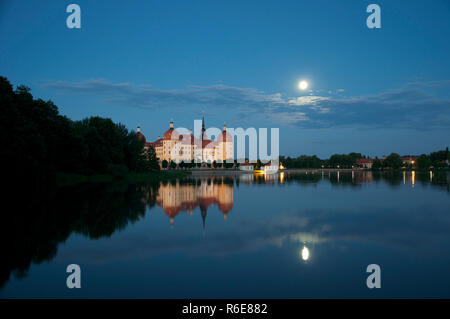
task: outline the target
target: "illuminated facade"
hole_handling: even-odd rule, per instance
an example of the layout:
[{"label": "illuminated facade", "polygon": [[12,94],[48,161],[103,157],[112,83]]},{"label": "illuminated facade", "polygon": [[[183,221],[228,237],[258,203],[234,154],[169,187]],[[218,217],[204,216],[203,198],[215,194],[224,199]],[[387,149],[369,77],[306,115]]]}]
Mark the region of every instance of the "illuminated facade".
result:
[{"label": "illuminated facade", "polygon": [[[214,141],[209,139],[206,134],[205,124],[203,117],[201,136],[198,138],[193,135],[191,130],[189,134],[181,134],[174,129],[173,121],[170,122],[169,129],[163,135],[153,142],[145,142],[145,148],[151,146],[155,149],[156,157],[161,161],[180,163],[180,162],[211,163],[215,162],[221,163],[234,158],[234,145],[232,136],[226,130],[225,124],[222,131]],[[145,140],[145,136],[140,131],[139,126],[137,132],[139,137]]]}]

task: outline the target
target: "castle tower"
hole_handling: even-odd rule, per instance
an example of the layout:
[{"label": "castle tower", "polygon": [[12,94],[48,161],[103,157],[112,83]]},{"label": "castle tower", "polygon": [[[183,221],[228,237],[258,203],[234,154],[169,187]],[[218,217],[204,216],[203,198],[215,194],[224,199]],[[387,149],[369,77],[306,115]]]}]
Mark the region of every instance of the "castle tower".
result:
[{"label": "castle tower", "polygon": [[201,138],[202,142],[205,138],[206,139],[205,133],[206,131],[205,126],[204,115],[202,115],[202,123]]}]

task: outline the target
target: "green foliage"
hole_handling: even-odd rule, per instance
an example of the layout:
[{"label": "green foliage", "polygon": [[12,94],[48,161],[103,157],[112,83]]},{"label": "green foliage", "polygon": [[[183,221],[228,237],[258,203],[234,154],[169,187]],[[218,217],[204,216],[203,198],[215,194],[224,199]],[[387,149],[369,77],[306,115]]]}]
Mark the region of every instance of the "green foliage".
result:
[{"label": "green foliage", "polygon": [[377,170],[382,168],[382,163],[378,157],[376,157],[373,162],[372,167],[372,169]]},{"label": "green foliage", "polygon": [[138,158],[136,171],[141,172],[154,171],[158,171],[160,168],[157,157],[156,158],[156,153],[153,147],[149,146],[144,149],[144,151]]},{"label": "green foliage", "polygon": [[235,165],[237,166],[238,164],[237,165],[237,160],[235,160],[234,163],[230,163],[226,162],[223,163],[223,167],[227,168],[228,169],[232,168],[234,164]]},{"label": "green foliage", "polygon": [[430,157],[431,161],[445,161],[447,158],[447,151],[443,150],[439,151],[430,153]]},{"label": "green foliage", "polygon": [[416,162],[416,166],[420,169],[429,169],[432,164],[430,157],[424,154],[423,154],[417,158]]},{"label": "green foliage", "polygon": [[402,167],[403,162],[399,154],[395,153],[391,153],[383,162],[383,167],[385,168],[398,169]]},{"label": "green foliage", "polygon": [[357,153],[351,153],[349,154],[336,154],[332,155],[328,161],[328,166],[334,168],[350,168],[356,164],[356,159],[361,158],[362,158],[361,154]]},{"label": "green foliage", "polygon": [[328,160],[323,160],[319,159],[316,155],[310,156],[303,155],[296,158],[293,158],[280,156],[280,161],[285,167],[290,168],[321,168],[322,166],[326,167],[335,168],[350,168],[356,164],[356,159],[362,158],[362,155],[359,153],[351,153],[349,154],[335,154],[331,156]]}]

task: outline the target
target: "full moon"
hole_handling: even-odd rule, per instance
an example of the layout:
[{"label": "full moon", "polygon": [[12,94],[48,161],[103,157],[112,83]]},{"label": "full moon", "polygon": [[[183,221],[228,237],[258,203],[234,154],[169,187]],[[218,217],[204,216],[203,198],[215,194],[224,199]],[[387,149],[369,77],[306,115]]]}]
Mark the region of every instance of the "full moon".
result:
[{"label": "full moon", "polygon": [[301,90],[303,90],[307,89],[308,85],[308,82],[304,80],[303,80],[299,82],[299,85],[298,85]]},{"label": "full moon", "polygon": [[309,259],[310,255],[309,249],[308,249],[305,245],[301,251],[301,256],[303,260],[303,261],[307,261]]}]

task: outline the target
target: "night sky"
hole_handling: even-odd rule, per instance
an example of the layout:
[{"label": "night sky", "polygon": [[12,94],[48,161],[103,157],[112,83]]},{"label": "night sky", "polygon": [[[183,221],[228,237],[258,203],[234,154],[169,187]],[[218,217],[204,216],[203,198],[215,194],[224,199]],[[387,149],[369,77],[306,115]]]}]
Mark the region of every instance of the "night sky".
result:
[{"label": "night sky", "polygon": [[[383,1],[379,0],[251,1],[46,1],[0,0],[0,75],[7,77],[13,85],[23,84],[31,88],[33,96],[54,101],[61,113],[75,120],[94,115],[108,117],[133,129],[139,124],[146,139],[153,140],[167,129],[172,117],[176,127],[192,128],[194,119],[200,119],[204,111],[207,126],[221,127],[225,121],[228,127],[280,127],[280,153],[286,155],[314,154],[324,158],[334,153],[361,152],[366,155],[380,156],[395,152],[402,155],[428,153],[450,145],[450,0],[416,1]],[[81,8],[81,29],[69,29],[66,25],[66,5],[76,2]],[[381,29],[368,29],[366,8],[371,2],[381,6]],[[309,88],[303,92],[297,87],[300,80],[309,81]]]}]

